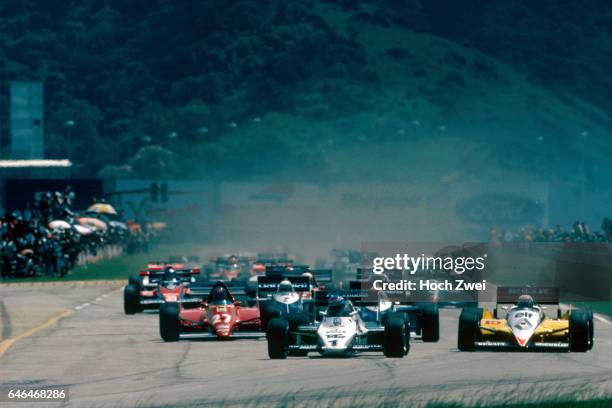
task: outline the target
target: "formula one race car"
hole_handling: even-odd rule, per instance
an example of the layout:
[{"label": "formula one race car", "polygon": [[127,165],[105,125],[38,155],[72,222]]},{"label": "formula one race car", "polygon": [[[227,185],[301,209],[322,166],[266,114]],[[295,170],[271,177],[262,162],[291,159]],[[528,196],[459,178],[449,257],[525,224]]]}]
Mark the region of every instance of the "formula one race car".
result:
[{"label": "formula one race car", "polygon": [[125,314],[134,314],[142,312],[145,309],[157,309],[165,300],[172,299],[176,300],[180,293],[181,287],[195,282],[197,276],[200,272],[200,268],[184,268],[182,263],[168,264],[165,265],[158,263],[149,264],[146,270],[140,272],[140,276],[136,277],[132,276],[124,289],[124,310]]},{"label": "formula one race car", "polygon": [[[498,287],[497,292],[497,304],[492,313],[487,310],[476,308],[464,309],[460,315],[458,331],[458,350],[463,351],[472,351],[478,349],[541,350],[555,350],[585,352],[593,348],[593,315],[591,311],[571,308],[563,313],[560,308],[558,288],[543,287],[537,288],[513,287]],[[547,307],[543,305],[555,305],[557,313],[554,318],[547,317],[545,311]],[[500,305],[511,304],[513,306],[500,306],[507,311],[504,317],[498,317]]]},{"label": "formula one race car", "polygon": [[[268,276],[281,277],[288,273],[297,276],[296,273],[291,272],[293,269],[293,261],[288,259],[259,259],[251,265],[250,277],[248,277],[247,284],[247,292],[250,296],[255,297],[257,296],[258,288],[258,278]],[[271,274],[270,271],[274,271]]]},{"label": "formula one race car", "polygon": [[247,256],[226,255],[219,257],[209,257],[210,264],[206,269],[206,275],[209,280],[220,280],[229,281],[237,279],[248,279],[251,271],[254,258]]},{"label": "formula one race car", "polygon": [[294,320],[282,318],[273,318],[269,323],[267,329],[268,354],[271,359],[283,359],[289,356],[305,356],[310,352],[316,352],[327,356],[340,355],[349,356],[361,352],[383,352],[385,356],[401,358],[409,352],[409,324],[402,313],[388,315],[383,325],[381,322],[366,322],[360,317],[359,309],[341,295],[326,296],[327,305],[326,310],[322,312],[322,320],[309,324],[304,324],[298,320]]},{"label": "formula one race car", "polygon": [[354,304],[360,306],[360,316],[365,321],[384,321],[387,316],[392,314],[401,313],[405,315],[405,319],[409,322],[410,333],[413,333],[416,338],[420,338],[424,342],[437,342],[439,339],[439,310],[435,303],[428,302],[418,298],[411,299],[411,295],[403,291],[380,291],[364,288],[364,281],[349,281],[350,292],[354,295],[351,298]]},{"label": "formula one race car", "polygon": [[200,258],[199,256],[189,255],[190,256],[184,255],[172,255],[168,257],[168,263],[177,264],[182,264],[186,267],[194,267],[198,266],[199,263],[200,265]]},{"label": "formula one race car", "polygon": [[258,307],[244,307],[238,299],[239,296],[246,296],[243,283],[226,283],[219,281],[211,285],[184,287],[177,301],[167,301],[161,305],[159,315],[159,328],[161,338],[166,342],[177,341],[181,339],[207,339],[254,338],[264,337],[265,333],[261,329],[261,321]]},{"label": "formula one race car", "polygon": [[437,342],[439,338],[439,310],[434,293],[430,291],[380,290],[373,290],[375,281],[392,282],[398,282],[402,279],[401,270],[391,270],[382,275],[373,274],[371,268],[358,268],[357,273],[358,280],[348,281],[350,292],[356,294],[357,298],[352,298],[353,302],[361,306],[361,315],[364,320],[375,320],[384,318],[386,314],[398,312],[405,314],[410,323],[410,331],[424,342]]},{"label": "formula one race car", "polygon": [[[268,322],[273,318],[278,317],[282,317],[286,319],[292,314],[291,319],[298,318],[297,316],[309,316],[312,312],[312,282],[310,277],[306,276],[260,276],[257,280],[257,297],[259,301],[262,327],[267,327]],[[303,318],[301,317],[306,324],[310,321],[309,317]]]}]

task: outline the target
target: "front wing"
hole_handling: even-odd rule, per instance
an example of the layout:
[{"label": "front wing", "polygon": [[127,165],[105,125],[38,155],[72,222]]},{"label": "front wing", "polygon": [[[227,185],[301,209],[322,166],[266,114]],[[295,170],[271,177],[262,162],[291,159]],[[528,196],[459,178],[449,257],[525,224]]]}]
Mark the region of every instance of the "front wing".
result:
[{"label": "front wing", "polygon": [[513,334],[505,319],[495,319],[485,318],[480,321],[480,339],[474,342],[475,347],[486,349],[507,349],[526,350],[530,349],[541,350],[560,350],[569,349],[569,322],[566,320],[559,320],[547,319],[541,322],[540,326],[536,329],[530,341],[526,347],[519,346],[515,339]]},{"label": "front wing", "polygon": [[182,339],[236,339],[251,338],[249,339],[258,338],[263,338],[267,335],[263,332],[238,332],[232,333],[232,335],[228,337],[221,337],[214,334],[210,332],[197,332],[181,333],[179,337]]},{"label": "front wing", "polygon": [[[296,338],[296,344],[291,344],[288,346],[288,350],[293,350],[317,352],[325,353],[327,351],[338,352],[338,349],[330,349],[320,344],[314,344],[302,343],[302,337],[312,337],[317,335],[318,326],[312,325],[307,326],[299,326],[294,334]],[[365,333],[358,335],[358,336],[365,341],[354,344],[342,351],[349,353],[352,352],[380,352],[384,350],[384,346],[382,343],[370,344],[368,343],[367,339],[372,335],[384,333],[384,327],[378,326],[370,326]]]}]

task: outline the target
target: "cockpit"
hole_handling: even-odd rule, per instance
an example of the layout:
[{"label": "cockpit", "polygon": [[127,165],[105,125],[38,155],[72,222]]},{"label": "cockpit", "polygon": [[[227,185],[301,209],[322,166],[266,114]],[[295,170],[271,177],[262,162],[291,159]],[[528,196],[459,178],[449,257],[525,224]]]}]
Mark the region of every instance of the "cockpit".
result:
[{"label": "cockpit", "polygon": [[348,317],[355,313],[355,310],[352,304],[348,301],[341,297],[331,297],[329,305],[327,311],[327,317]]},{"label": "cockpit", "polygon": [[226,286],[222,284],[218,284],[213,287],[207,299],[207,303],[212,304],[226,304],[233,303],[233,298]]}]

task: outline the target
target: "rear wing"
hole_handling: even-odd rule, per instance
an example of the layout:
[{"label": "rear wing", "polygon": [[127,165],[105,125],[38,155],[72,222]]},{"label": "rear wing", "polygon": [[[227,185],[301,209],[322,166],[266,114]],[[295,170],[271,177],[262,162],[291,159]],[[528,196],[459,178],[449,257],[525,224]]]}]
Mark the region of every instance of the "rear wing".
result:
[{"label": "rear wing", "polygon": [[532,296],[535,302],[539,304],[553,304],[558,305],[560,301],[559,288],[555,287],[505,287],[501,286],[497,288],[497,304],[513,304],[517,302],[520,295],[528,295]]},{"label": "rear wing", "polygon": [[266,270],[265,275],[268,277],[281,277],[285,276],[288,272],[287,266],[283,265],[269,265],[271,266],[266,266]]},{"label": "rear wing", "polygon": [[310,269],[309,265],[290,265],[289,268],[289,273],[294,274],[302,274],[310,271]]},{"label": "rear wing", "polygon": [[288,253],[284,252],[280,253],[281,252],[258,252],[256,256],[261,259],[276,259],[274,260],[283,259],[289,259],[290,257]]},{"label": "rear wing", "polygon": [[[140,276],[148,276],[151,278],[159,278],[163,277],[165,273],[164,268],[159,268],[155,267],[153,268],[149,268],[146,270],[140,272]],[[201,272],[201,268],[183,268],[179,269],[175,269],[176,274],[181,276],[190,275],[195,275]]]},{"label": "rear wing", "polygon": [[358,288],[356,289],[351,289],[340,291],[335,290],[335,291],[320,290],[314,293],[315,302],[315,306],[319,308],[324,308],[328,306],[329,302],[329,295],[332,293],[340,295],[349,300],[355,305],[360,306],[376,306],[379,302],[378,291]]},{"label": "rear wing", "polygon": [[296,276],[259,276],[257,279],[257,289],[258,295],[263,296],[276,292],[278,286],[282,280],[287,279],[292,283],[293,287],[296,292],[310,292],[312,289],[312,282],[310,277]]},{"label": "rear wing", "polygon": [[[216,285],[219,281],[211,281],[207,282],[203,282],[196,285],[189,285],[189,296],[196,296],[205,298],[209,295],[211,291]],[[224,282],[231,295],[234,297],[247,295],[245,284],[245,282],[237,282],[232,281],[228,282]]]}]

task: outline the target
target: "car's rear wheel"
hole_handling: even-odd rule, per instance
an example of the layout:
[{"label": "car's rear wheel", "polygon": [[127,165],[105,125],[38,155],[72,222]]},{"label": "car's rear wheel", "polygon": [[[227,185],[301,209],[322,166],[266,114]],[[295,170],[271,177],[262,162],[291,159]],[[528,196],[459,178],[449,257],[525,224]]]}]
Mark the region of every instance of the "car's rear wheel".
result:
[{"label": "car's rear wheel", "polygon": [[141,279],[140,276],[136,275],[132,275],[128,277],[128,282],[130,285],[134,285],[137,287],[139,287],[141,283]]},{"label": "car's rear wheel", "polygon": [[590,318],[589,313],[585,311],[571,311],[569,318],[569,329],[570,335],[569,344],[571,352],[584,352],[589,351],[592,321]]},{"label": "car's rear wheel", "polygon": [[180,311],[179,304],[175,303],[163,303],[160,308],[159,313],[159,329],[161,338],[166,342],[171,342],[178,341],[180,337],[181,326],[180,321]]},{"label": "car's rear wheel", "polygon": [[458,336],[458,349],[461,351],[474,351],[475,347],[475,342],[480,338],[480,329],[479,325],[483,313],[482,309],[475,308],[471,309],[463,309],[459,317]]},{"label": "car's rear wheel", "polygon": [[288,339],[289,325],[286,319],[278,318],[272,318],[268,324],[266,333],[268,345],[268,354],[271,359],[285,359],[288,354]]},{"label": "car's rear wheel", "polygon": [[409,333],[406,332],[406,323],[404,318],[399,316],[391,316],[386,319],[385,325],[384,354],[386,357],[397,358],[402,358],[409,352]]},{"label": "car's rear wheel", "polygon": [[245,288],[246,293],[249,298],[256,298],[257,294],[257,281],[251,281],[247,279],[246,281]]},{"label": "car's rear wheel", "polygon": [[132,315],[137,313],[142,312],[142,308],[140,304],[140,292],[137,286],[132,284],[128,284],[124,289],[124,310],[125,314]]},{"label": "car's rear wheel", "polygon": [[439,341],[439,312],[438,308],[436,304],[428,304],[422,307],[422,338],[423,342],[435,342]]}]

